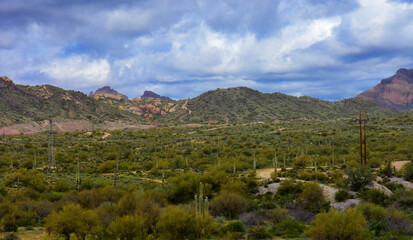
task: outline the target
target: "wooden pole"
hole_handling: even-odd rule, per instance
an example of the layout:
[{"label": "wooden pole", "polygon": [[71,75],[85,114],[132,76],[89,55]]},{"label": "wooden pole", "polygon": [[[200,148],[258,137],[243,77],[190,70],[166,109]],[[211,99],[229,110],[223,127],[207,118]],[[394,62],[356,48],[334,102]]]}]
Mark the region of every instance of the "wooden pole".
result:
[{"label": "wooden pole", "polygon": [[365,109],[364,114],[364,164],[366,167],[367,163],[367,146],[366,142],[367,136],[367,114]]},{"label": "wooden pole", "polygon": [[361,110],[359,113],[359,117],[360,133],[360,163],[362,167],[363,164],[363,148],[362,143],[363,145],[362,134],[362,127]]}]

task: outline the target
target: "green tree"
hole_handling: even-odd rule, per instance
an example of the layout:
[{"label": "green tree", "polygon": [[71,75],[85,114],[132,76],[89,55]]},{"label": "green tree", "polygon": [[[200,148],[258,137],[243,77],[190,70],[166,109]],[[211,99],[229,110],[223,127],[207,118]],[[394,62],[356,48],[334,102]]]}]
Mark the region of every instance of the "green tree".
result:
[{"label": "green tree", "polygon": [[157,231],[159,235],[160,239],[172,239],[176,240],[193,239],[197,238],[197,223],[194,214],[182,208],[175,206],[169,206],[161,213],[160,218],[156,226]]},{"label": "green tree", "polygon": [[56,232],[62,235],[64,235],[67,240],[69,240],[72,233],[76,234],[79,238],[84,240],[88,234],[95,235],[101,231],[101,227],[99,221],[98,215],[94,211],[90,210],[86,210],[82,209],[80,205],[76,204],[70,204],[63,207],[62,211],[51,213],[46,219],[45,227],[48,232]]},{"label": "green tree", "polygon": [[323,189],[321,186],[314,182],[309,182],[304,184],[302,193],[299,196],[299,202],[304,208],[313,212],[316,213],[320,212],[323,209],[325,209],[327,204],[324,196]]}]

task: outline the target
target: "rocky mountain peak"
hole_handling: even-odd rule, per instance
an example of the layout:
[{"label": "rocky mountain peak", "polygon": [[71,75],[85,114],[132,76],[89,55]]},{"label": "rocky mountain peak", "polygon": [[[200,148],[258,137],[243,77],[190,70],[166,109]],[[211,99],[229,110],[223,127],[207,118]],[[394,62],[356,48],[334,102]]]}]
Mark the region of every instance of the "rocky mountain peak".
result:
[{"label": "rocky mountain peak", "polygon": [[144,91],[143,95],[141,95],[141,98],[154,98],[168,100],[173,100],[169,98],[170,97],[162,96],[151,91]]},{"label": "rocky mountain peak", "polygon": [[6,76],[0,76],[0,84],[4,85],[8,85],[9,86],[14,85],[13,81],[9,78]]},{"label": "rocky mountain peak", "polygon": [[95,93],[91,92],[90,91],[89,96],[95,98],[99,99],[101,97],[105,97],[112,98],[120,100],[121,99],[129,100],[127,96],[122,94],[113,89],[109,86],[105,86],[101,88],[100,88],[95,91]]},{"label": "rocky mountain peak", "polygon": [[381,106],[389,109],[400,110],[413,108],[413,69],[408,69],[400,68],[396,73],[396,74],[388,78],[382,80],[380,84],[377,85],[372,89],[367,90],[359,94],[357,97],[366,99],[372,101]]}]

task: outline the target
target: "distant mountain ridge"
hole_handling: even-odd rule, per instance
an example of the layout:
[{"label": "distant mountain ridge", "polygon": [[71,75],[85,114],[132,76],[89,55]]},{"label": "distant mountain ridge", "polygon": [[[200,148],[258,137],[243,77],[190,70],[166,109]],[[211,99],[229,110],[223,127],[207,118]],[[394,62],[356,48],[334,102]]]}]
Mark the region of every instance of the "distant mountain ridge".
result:
[{"label": "distant mountain ridge", "polygon": [[382,80],[380,84],[377,85],[372,89],[367,90],[357,95],[357,97],[369,100],[385,108],[396,110],[402,110],[409,109],[413,108],[413,69],[408,69],[400,68],[396,73],[396,74],[388,78]]},{"label": "distant mountain ridge", "polygon": [[144,91],[143,95],[141,95],[141,98],[152,98],[161,99],[168,100],[172,100],[172,99],[166,96],[162,96],[151,91],[146,91],[148,90]]},{"label": "distant mountain ridge", "polygon": [[[175,101],[150,91],[145,91],[141,98],[134,98],[131,102],[126,96],[107,86],[99,89],[89,96],[77,91],[66,90],[49,85],[36,86],[16,85],[8,77],[0,77],[0,113],[0,127],[18,123],[24,123],[32,121],[41,122],[50,118],[60,121],[67,120],[80,120],[95,123],[118,122],[125,122],[157,124],[214,123],[244,123],[258,121],[272,122],[299,119],[313,120],[320,119],[354,118],[360,110],[366,109],[370,116],[375,116],[393,114],[393,112],[361,97],[332,102],[309,97],[296,97],[278,93],[264,93],[245,87],[240,87],[211,90],[191,99]],[[409,77],[410,70],[399,72],[403,75],[400,79],[410,84],[405,78]],[[389,79],[381,81],[384,85],[393,81]]]}]

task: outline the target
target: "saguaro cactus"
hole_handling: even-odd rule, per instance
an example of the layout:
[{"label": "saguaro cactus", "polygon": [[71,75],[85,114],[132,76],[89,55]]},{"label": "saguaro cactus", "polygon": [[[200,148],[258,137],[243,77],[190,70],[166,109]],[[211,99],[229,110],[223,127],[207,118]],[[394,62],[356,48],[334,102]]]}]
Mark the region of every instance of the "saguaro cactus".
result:
[{"label": "saguaro cactus", "polygon": [[199,198],[196,194],[194,197],[194,205],[195,215],[204,218],[207,216],[208,216],[209,206],[208,197],[204,197],[206,198],[204,200],[203,193],[203,185],[201,181],[199,185],[200,187],[200,193]]}]

